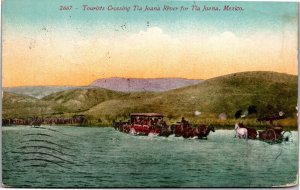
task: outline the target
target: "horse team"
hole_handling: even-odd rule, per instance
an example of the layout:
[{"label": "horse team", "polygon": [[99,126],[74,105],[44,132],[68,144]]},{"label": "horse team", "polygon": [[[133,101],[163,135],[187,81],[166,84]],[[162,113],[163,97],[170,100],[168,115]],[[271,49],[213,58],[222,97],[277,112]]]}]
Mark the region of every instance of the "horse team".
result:
[{"label": "horse team", "polygon": [[262,131],[258,131],[255,129],[244,126],[243,123],[241,123],[235,124],[235,128],[236,136],[240,138],[257,140],[256,139],[270,143],[280,143],[284,141],[289,141],[291,136],[291,132],[289,131],[284,131],[282,127],[282,126],[277,125],[273,125],[272,121],[271,124],[271,125],[266,128],[266,129]]},{"label": "horse team", "polygon": [[118,131],[134,135],[155,136],[160,136],[167,137],[171,135],[174,135],[175,137],[192,138],[207,139],[207,137],[211,131],[215,133],[215,128],[211,125],[207,126],[205,125],[201,125],[193,127],[189,122],[184,120],[184,119],[180,122],[178,122],[169,126],[164,123],[160,124],[147,125],[140,125],[136,123],[125,122],[119,121],[121,122],[113,122],[113,127]]}]

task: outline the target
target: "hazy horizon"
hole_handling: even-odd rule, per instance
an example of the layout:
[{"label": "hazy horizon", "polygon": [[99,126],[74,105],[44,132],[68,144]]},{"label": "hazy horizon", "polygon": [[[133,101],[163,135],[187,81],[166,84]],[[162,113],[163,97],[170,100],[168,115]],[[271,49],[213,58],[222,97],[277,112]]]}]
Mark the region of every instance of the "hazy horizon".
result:
[{"label": "hazy horizon", "polygon": [[[241,72],[231,73],[214,77],[206,79],[194,79],[178,77],[174,77],[156,78],[133,78],[119,77],[113,76],[115,77],[101,78],[96,79],[85,85],[67,85],[69,84],[63,85],[37,85],[19,86],[2,86],[2,88],[16,88],[21,87],[19,88],[26,87],[94,87],[89,85],[93,84],[92,83],[98,80],[109,79],[115,78],[128,79],[139,79],[143,80],[152,79],[179,79],[196,80],[203,80],[201,81],[209,80],[215,78],[238,73],[253,72],[270,72],[279,73],[281,72],[267,71],[245,71]],[[289,75],[298,76],[298,74],[281,73],[281,74],[285,74]]]}]

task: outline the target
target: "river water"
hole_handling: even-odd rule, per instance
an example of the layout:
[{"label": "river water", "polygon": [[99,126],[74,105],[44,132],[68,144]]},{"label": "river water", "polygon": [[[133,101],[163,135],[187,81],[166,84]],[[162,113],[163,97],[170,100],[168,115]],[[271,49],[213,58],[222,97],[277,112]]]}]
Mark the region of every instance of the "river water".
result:
[{"label": "river water", "polygon": [[64,126],[41,126],[41,128],[34,128],[27,126],[19,126],[15,127],[2,127],[3,140],[2,144],[3,150],[3,182],[6,186],[21,187],[107,187],[266,187],[277,186],[295,183],[298,171],[298,132],[292,132],[294,141],[271,145],[257,140],[244,140],[233,138],[235,132],[228,130],[217,130],[209,135],[208,140],[186,139],[175,137],[151,137],[133,136],[116,131],[112,128],[74,127]]}]

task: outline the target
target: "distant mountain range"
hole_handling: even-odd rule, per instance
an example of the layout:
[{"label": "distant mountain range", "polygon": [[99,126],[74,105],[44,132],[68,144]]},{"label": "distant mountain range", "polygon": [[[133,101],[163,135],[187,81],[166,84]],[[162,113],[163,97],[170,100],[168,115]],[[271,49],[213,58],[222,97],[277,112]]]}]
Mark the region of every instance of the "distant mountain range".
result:
[{"label": "distant mountain range", "polygon": [[124,92],[143,92],[147,91],[154,92],[161,92],[165,91],[179,88],[199,83],[204,80],[198,80],[179,78],[166,78],[156,79],[120,78],[107,78],[105,79],[99,79],[95,81],[88,86],[35,86],[13,87],[7,87],[3,88],[4,91],[22,95],[26,95],[40,99],[51,94],[67,90],[81,89],[94,88],[103,88],[115,91]]},{"label": "distant mountain range", "polygon": [[204,80],[199,80],[180,78],[157,78],[153,79],[141,78],[125,78],[113,77],[115,78],[111,78],[99,79],[91,83],[89,86],[99,87],[111,90],[123,92],[161,92],[175,89],[191,85],[197,84],[202,82]]}]

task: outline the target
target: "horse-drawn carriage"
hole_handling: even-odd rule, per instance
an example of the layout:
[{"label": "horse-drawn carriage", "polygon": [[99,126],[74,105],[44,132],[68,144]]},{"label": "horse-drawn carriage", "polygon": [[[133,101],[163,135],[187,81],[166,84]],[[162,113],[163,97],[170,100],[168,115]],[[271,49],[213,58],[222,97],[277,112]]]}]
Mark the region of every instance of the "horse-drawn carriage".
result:
[{"label": "horse-drawn carriage", "polygon": [[167,137],[174,134],[176,138],[177,137],[190,138],[198,138],[202,139],[202,138],[206,139],[210,131],[215,131],[213,126],[208,126],[202,125],[194,127],[187,121],[183,117],[181,121],[182,122],[178,122],[169,126],[163,120],[163,114],[155,113],[134,113],[130,114],[130,119],[126,122],[118,121],[120,122],[113,122],[113,127],[117,130],[134,135],[158,136],[162,136]]},{"label": "horse-drawn carriage", "polygon": [[284,119],[286,117],[282,116],[271,116],[273,117],[268,117],[260,118],[257,120],[261,122],[265,121],[269,121],[270,122],[269,126],[267,126],[265,130],[261,131],[257,131],[256,129],[247,127],[243,125],[243,123],[236,124],[235,126],[235,130],[237,134],[240,138],[255,139],[257,139],[271,144],[280,143],[284,141],[288,141],[291,139],[292,135],[290,131],[288,130],[283,130],[283,126],[273,124],[273,121],[276,120]]},{"label": "horse-drawn carriage", "polygon": [[282,116],[271,116],[273,117],[269,117],[259,118],[258,121],[269,121],[270,123],[270,125],[263,131],[259,131],[258,139],[272,144],[275,143],[280,143],[284,141],[289,141],[292,136],[291,131],[287,130],[283,130],[283,128],[282,126],[273,124],[273,121],[276,120],[284,119],[286,117]]},{"label": "horse-drawn carriage", "polygon": [[156,136],[160,134],[164,131],[164,129],[168,127],[164,121],[163,120],[163,115],[158,113],[134,113],[130,114],[130,120],[126,122],[121,122],[123,121],[117,122],[113,122],[113,125],[115,129],[120,131],[122,132],[129,133],[135,135],[152,135]]}]

